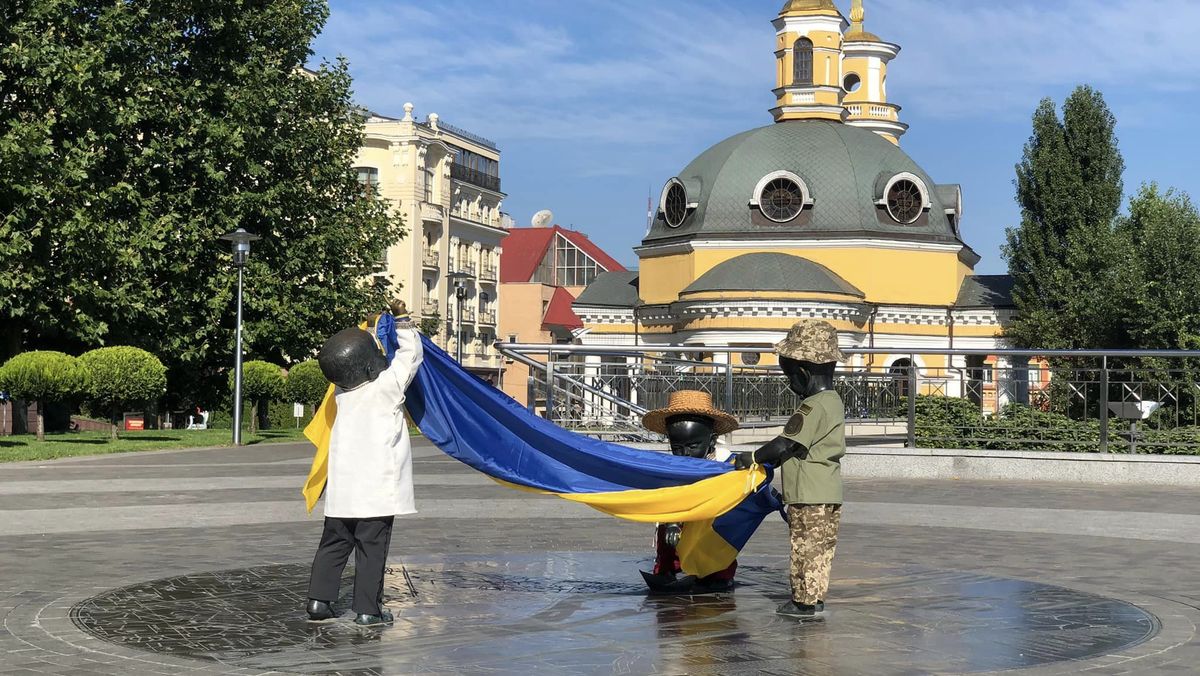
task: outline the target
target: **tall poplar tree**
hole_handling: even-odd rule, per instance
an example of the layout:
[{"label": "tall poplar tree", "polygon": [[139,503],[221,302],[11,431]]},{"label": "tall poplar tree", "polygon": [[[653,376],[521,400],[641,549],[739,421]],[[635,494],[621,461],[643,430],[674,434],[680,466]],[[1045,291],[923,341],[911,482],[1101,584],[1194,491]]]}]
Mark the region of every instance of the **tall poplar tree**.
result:
[{"label": "tall poplar tree", "polygon": [[260,235],[247,270],[246,333],[249,356],[278,361],[304,358],[327,336],[382,304],[387,288],[363,283],[403,229],[383,203],[365,199],[351,166],[362,139],[362,123],[353,104],[346,63],[323,64],[316,72],[298,70],[312,55],[310,45],[328,16],[322,0],[144,0],[12,0],[0,4],[0,355],[44,347],[76,351],[106,344],[134,345],[156,354],[169,368],[170,390],[192,392],[203,382],[215,391],[223,381],[220,373],[232,360],[234,275],[223,233],[242,227]]},{"label": "tall poplar tree", "polygon": [[1117,311],[1128,299],[1129,243],[1113,228],[1122,200],[1124,162],[1117,145],[1115,119],[1098,91],[1082,85],[1066,99],[1061,119],[1052,100],[1043,99],[1033,115],[1032,133],[1016,171],[1016,197],[1021,208],[1022,224],[1008,230],[1005,253],[1014,282],[1014,297],[1020,316],[1005,333],[1018,346],[1053,348],[1107,347],[1125,342],[1127,329],[1119,320]]}]

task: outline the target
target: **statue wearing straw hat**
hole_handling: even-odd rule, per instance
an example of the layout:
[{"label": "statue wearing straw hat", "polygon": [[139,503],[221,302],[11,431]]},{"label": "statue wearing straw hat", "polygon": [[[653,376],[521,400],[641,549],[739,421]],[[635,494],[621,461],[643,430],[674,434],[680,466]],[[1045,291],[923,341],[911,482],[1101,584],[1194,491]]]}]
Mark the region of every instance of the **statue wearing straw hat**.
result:
[{"label": "statue wearing straw hat", "polygon": [[[729,459],[730,454],[717,446],[718,437],[739,428],[735,417],[715,408],[710,394],[702,391],[682,390],[671,393],[667,407],[648,412],[642,419],[645,429],[667,436],[671,452],[675,455],[724,461]],[[736,560],[726,569],[699,579],[692,575],[683,575],[676,550],[681,532],[681,524],[659,524],[656,528],[656,560],[652,573],[640,571],[652,593],[703,593],[725,591],[731,588],[737,565]]]},{"label": "statue wearing straw hat", "polygon": [[782,434],[755,451],[738,454],[734,464],[740,469],[756,464],[780,466],[791,544],[790,575],[792,598],[777,609],[778,614],[809,620],[822,618],[838,534],[843,493],[839,462],[845,452],[845,423],[843,403],[833,384],[835,364],[846,359],[838,346],[836,329],[826,321],[806,319],[795,323],[784,340],[775,345],[781,368],[789,383],[789,387],[801,400],[798,410],[786,423]]}]

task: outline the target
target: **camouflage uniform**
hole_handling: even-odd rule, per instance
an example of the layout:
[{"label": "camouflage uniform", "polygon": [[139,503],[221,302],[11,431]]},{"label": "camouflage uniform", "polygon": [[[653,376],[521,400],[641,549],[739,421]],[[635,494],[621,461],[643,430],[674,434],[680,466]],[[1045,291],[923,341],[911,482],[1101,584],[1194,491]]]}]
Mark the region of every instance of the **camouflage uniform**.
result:
[{"label": "camouflage uniform", "polygon": [[841,505],[807,505],[794,504],[786,506],[791,538],[791,559],[790,576],[793,600],[798,604],[813,605],[824,600],[829,587],[832,562],[835,552],[840,520]]},{"label": "camouflage uniform", "polygon": [[[835,391],[823,391],[804,399],[799,409],[786,424],[782,436],[802,444],[808,451],[807,457],[787,459],[780,468],[791,538],[791,577],[792,598],[795,603],[811,606],[823,601],[828,590],[840,522],[842,495],[840,460],[845,452],[845,421],[843,403]],[[838,347],[836,329],[825,321],[801,320],[793,326],[787,338],[775,347],[780,356],[818,364],[842,361],[846,359]]]}]

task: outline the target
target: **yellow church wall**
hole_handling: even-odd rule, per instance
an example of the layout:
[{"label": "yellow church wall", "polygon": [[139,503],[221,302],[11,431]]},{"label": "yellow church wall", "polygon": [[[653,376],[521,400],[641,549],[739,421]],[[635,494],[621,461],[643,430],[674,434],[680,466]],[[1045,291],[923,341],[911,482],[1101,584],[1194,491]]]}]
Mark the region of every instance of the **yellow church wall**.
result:
[{"label": "yellow church wall", "polygon": [[[802,257],[825,266],[862,291],[867,302],[938,306],[950,305],[956,300],[964,274],[956,252],[855,248],[778,249],[779,252]],[[721,263],[736,257],[762,250],[748,249],[701,249],[689,253],[642,258],[640,284],[642,301],[652,304],[667,303],[678,300],[680,292],[704,273]],[[892,274],[880,274],[883,270],[896,271]]]}]

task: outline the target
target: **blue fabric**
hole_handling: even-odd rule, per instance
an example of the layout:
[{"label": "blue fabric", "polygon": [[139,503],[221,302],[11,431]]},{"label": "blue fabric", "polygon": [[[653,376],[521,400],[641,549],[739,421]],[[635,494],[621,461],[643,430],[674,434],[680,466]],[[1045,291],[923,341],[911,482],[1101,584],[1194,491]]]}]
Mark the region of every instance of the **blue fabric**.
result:
[{"label": "blue fabric", "polygon": [[[517,485],[558,493],[608,492],[684,485],[734,470],[731,464],[635,449],[571,433],[534,414],[502,392],[469,373],[424,336],[424,361],[406,395],[408,411],[422,433],[445,453],[490,476]],[[783,507],[770,489],[770,469],[767,481],[737,506],[716,520],[713,529],[738,551],[744,546],[766,515]]]},{"label": "blue fabric", "polygon": [[399,342],[395,334],[396,326],[396,322],[394,316],[389,312],[383,312],[380,316],[376,324],[376,335],[383,349],[387,362],[390,364],[399,348]]}]

